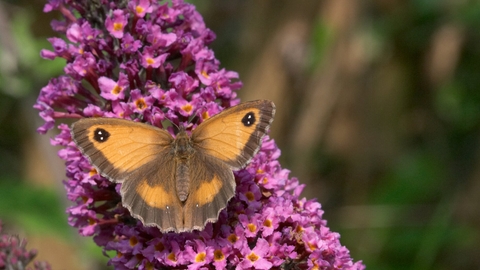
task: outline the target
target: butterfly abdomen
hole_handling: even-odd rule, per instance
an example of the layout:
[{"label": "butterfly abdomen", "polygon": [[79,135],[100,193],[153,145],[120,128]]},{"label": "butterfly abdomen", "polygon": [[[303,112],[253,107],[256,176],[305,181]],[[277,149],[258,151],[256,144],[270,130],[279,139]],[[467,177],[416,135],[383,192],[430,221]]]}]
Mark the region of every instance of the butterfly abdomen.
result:
[{"label": "butterfly abdomen", "polygon": [[189,192],[190,183],[189,168],[188,160],[185,160],[177,159],[176,166],[176,172],[175,176],[176,180],[175,182],[176,188],[176,192],[178,197],[181,202],[185,202],[188,196]]},{"label": "butterfly abdomen", "polygon": [[174,154],[176,167],[175,180],[176,192],[178,197],[181,202],[185,202],[187,199],[190,192],[189,190],[190,184],[189,165],[190,157],[194,154],[194,150],[191,144],[191,141],[189,137],[182,128],[173,143]]}]

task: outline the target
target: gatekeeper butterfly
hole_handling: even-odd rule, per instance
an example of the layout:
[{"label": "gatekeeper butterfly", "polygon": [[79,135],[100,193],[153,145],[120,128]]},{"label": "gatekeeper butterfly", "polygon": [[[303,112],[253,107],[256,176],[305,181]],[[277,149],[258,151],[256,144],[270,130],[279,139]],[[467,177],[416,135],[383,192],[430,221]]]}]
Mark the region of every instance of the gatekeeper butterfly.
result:
[{"label": "gatekeeper butterfly", "polygon": [[140,220],[147,226],[156,226],[163,232],[171,231],[180,232],[203,229],[207,223],[217,221],[220,211],[225,208],[229,200],[234,196],[236,184],[232,170],[242,169],[250,161],[259,149],[262,139],[274,118],[275,106],[273,102],[265,100],[258,100],[244,103],[230,108],[204,121],[188,135],[184,127],[180,127],[175,139],[168,131],[146,124],[123,119],[107,118],[84,118],[74,123],[71,128],[72,138],[80,150],[101,175],[116,183],[122,183],[121,188],[122,205],[130,211],[132,216]]}]

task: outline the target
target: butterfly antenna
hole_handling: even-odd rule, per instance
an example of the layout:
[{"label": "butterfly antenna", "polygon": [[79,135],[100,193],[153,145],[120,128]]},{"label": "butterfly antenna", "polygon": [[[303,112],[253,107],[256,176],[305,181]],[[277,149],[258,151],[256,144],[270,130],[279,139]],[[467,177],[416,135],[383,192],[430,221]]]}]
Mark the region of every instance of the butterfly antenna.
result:
[{"label": "butterfly antenna", "polygon": [[162,121],[163,128],[167,128],[169,126],[173,126],[177,128],[177,130],[179,129],[178,125],[176,125],[173,121],[168,118],[164,118]]},{"label": "butterfly antenna", "polygon": [[167,118],[167,119],[171,124],[177,128],[178,131],[180,128],[179,126],[174,123],[174,122]]},{"label": "butterfly antenna", "polygon": [[191,124],[195,117],[197,117],[197,114],[196,114],[194,115],[193,115],[188,118],[187,125],[188,126]]}]

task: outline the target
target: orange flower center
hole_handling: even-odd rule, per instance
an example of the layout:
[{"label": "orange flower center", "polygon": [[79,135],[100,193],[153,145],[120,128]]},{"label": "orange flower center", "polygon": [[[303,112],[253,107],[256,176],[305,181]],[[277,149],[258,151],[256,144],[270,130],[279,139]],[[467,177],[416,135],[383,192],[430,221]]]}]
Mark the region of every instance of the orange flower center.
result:
[{"label": "orange flower center", "polygon": [[263,181],[263,184],[267,184],[268,182],[268,178],[266,177],[264,177],[262,181]]},{"label": "orange flower center", "polygon": [[143,98],[136,100],[135,103],[136,107],[141,110],[145,108],[147,106]]},{"label": "orange flower center", "polygon": [[228,241],[232,243],[236,243],[238,239],[238,237],[234,234],[230,234],[232,235],[229,235],[227,239],[228,239]]},{"label": "orange flower center", "polygon": [[195,258],[195,262],[204,262],[206,257],[206,253],[204,252],[200,252],[202,253],[198,253]]},{"label": "orange flower center", "polygon": [[267,227],[272,227],[272,221],[270,219],[266,219],[263,223],[264,226]]},{"label": "orange flower center", "polygon": [[116,31],[122,31],[123,27],[123,24],[121,23],[117,23],[119,22],[113,24],[113,29]]},{"label": "orange flower center", "polygon": [[247,229],[248,228],[251,233],[252,231],[252,233],[256,231],[257,227],[255,224],[250,223],[250,224],[247,225]]},{"label": "orange flower center", "polygon": [[222,251],[220,250],[215,250],[214,253],[214,260],[216,261],[220,261],[225,259],[225,257]]},{"label": "orange flower center", "polygon": [[246,197],[249,201],[253,201],[255,198],[254,194],[252,194],[254,193],[249,191],[245,194]]},{"label": "orange flower center", "polygon": [[206,71],[204,70],[202,70],[201,73],[205,78],[209,79],[210,78]]},{"label": "orange flower center", "polygon": [[122,90],[123,88],[117,85],[114,85],[116,86],[112,89],[111,93],[112,91],[112,94],[118,95]]},{"label": "orange flower center", "polygon": [[132,236],[129,241],[130,246],[132,246],[132,247],[136,245],[138,243],[138,239],[134,236]]},{"label": "orange flower center", "polygon": [[177,260],[175,255],[172,251],[172,253],[171,253],[166,257],[171,261],[176,262]]},{"label": "orange flower center", "polygon": [[188,113],[192,111],[193,107],[190,103],[187,103],[187,104],[181,107],[181,109]]},{"label": "orange flower center", "polygon": [[136,8],[135,9],[137,14],[143,13],[145,9],[144,8],[140,6],[136,6]]},{"label": "orange flower center", "polygon": [[146,61],[148,65],[153,65],[155,61],[153,58],[149,57],[145,59],[147,60]]},{"label": "orange flower center", "polygon": [[247,259],[251,261],[252,262],[254,262],[258,260],[259,258],[259,256],[252,252],[253,253],[250,253],[247,257]]}]

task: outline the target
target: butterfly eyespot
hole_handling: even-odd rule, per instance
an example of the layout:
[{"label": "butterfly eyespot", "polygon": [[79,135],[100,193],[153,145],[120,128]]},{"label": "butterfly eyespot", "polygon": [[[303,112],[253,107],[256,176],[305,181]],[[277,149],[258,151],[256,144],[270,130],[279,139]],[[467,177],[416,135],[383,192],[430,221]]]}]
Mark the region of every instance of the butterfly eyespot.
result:
[{"label": "butterfly eyespot", "polygon": [[101,128],[97,128],[94,132],[94,137],[95,141],[99,142],[103,142],[107,141],[110,136],[110,133],[106,131],[107,130]]},{"label": "butterfly eyespot", "polygon": [[196,204],[197,209],[199,206],[199,204]]},{"label": "butterfly eyespot", "polygon": [[253,112],[248,112],[242,119],[241,121],[244,125],[248,127],[252,125],[256,122],[255,115]]},{"label": "butterfly eyespot", "polygon": [[166,206],[166,208],[168,211],[170,207],[168,206]]}]

